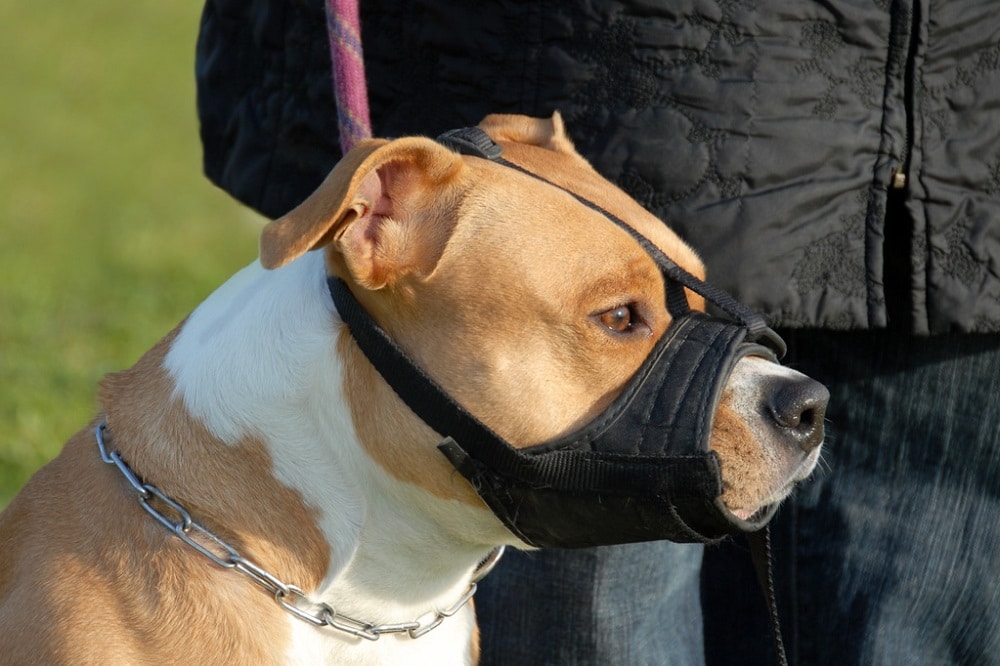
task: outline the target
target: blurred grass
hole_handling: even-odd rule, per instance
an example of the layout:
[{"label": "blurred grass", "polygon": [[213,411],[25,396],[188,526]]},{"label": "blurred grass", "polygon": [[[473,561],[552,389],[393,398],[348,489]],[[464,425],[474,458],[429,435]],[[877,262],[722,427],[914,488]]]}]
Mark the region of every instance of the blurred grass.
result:
[{"label": "blurred grass", "polygon": [[0,221],[0,487],[1,509],[34,470],[57,453],[66,439],[93,417],[98,380],[107,372],[129,366],[230,274],[253,259],[261,220],[209,184],[202,174],[197,130],[193,66],[201,0],[30,0],[0,0]]}]

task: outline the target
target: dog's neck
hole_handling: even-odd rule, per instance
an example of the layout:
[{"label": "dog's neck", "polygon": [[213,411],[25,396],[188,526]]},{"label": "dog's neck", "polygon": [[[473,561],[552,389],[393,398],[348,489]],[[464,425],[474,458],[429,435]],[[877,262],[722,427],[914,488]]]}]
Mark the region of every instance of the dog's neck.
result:
[{"label": "dog's neck", "polygon": [[[494,544],[457,538],[465,524],[473,535],[486,514],[482,509],[434,497],[393,477],[372,460],[360,445],[343,392],[344,363],[337,352],[338,318],[328,295],[322,255],[313,252],[281,270],[265,271],[255,264],[242,270],[208,298],[157,352],[172,395],[156,398],[174,406],[159,424],[124,425],[114,437],[149,482],[198,499],[198,509],[211,514],[194,518],[231,529],[261,566],[280,567],[289,557],[302,557],[292,568],[307,580],[286,580],[350,617],[373,623],[392,623],[426,619],[429,612],[451,607],[465,593],[476,566]],[[471,609],[466,609],[417,641],[404,634],[359,647],[359,641],[291,618],[295,659],[327,658],[341,647],[351,653],[385,652],[397,644],[410,660],[416,650],[435,660],[444,650],[466,645],[474,627]],[[275,557],[268,542],[290,537],[242,527],[264,505],[273,522],[302,526],[296,545]],[[156,368],[141,370],[121,374],[119,392],[142,396],[135,377],[157,375]],[[276,484],[297,501],[274,501],[240,479]],[[215,471],[177,473],[204,455],[211,459]],[[162,436],[130,445],[127,438],[151,427]],[[228,496],[222,505],[213,504],[212,487]],[[178,411],[193,425],[177,428]],[[224,488],[213,476],[227,475]]]}]

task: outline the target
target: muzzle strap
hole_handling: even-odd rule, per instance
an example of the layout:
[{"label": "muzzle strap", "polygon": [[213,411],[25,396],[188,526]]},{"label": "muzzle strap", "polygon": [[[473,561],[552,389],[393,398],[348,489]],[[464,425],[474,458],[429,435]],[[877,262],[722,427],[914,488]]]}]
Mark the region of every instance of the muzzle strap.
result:
[{"label": "muzzle strap", "polygon": [[417,365],[366,312],[342,280],[330,277],[328,285],[337,309],[359,347],[369,361],[406,405],[425,423],[446,438],[440,449],[465,475],[481,478],[486,473],[518,479],[528,487],[567,490],[586,488],[596,492],[619,494],[644,490],[660,493],[669,488],[677,495],[717,495],[720,491],[718,487],[718,470],[713,467],[714,457],[707,463],[693,457],[690,461],[644,458],[629,454],[554,450],[530,455],[518,450],[467,411]]}]

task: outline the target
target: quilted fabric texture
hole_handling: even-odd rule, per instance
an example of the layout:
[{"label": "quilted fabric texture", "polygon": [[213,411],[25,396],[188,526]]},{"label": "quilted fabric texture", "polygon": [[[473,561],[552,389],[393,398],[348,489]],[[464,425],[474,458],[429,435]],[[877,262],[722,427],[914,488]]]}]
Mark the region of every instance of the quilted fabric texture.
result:
[{"label": "quilted fabric texture", "polygon": [[[362,5],[362,26],[374,130],[377,135],[429,134],[476,123],[488,112],[562,113],[577,147],[599,170],[681,233],[705,257],[711,279],[782,326],[858,329],[897,325],[910,332],[1000,331],[1000,61],[1000,3],[990,0],[841,0],[790,2],[783,0],[682,0],[658,3],[610,0],[470,3],[453,0],[366,0]],[[238,198],[269,216],[279,216],[306,197],[339,157],[322,0],[208,0],[198,50],[199,105],[207,175]],[[896,173],[906,175],[905,188],[892,189]]]}]

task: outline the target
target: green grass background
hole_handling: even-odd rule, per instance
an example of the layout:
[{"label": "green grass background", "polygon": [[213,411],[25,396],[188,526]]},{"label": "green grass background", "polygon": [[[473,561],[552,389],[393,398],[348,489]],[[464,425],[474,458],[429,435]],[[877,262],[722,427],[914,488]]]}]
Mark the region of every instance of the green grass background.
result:
[{"label": "green grass background", "polygon": [[95,414],[97,381],[106,373],[129,366],[229,275],[256,257],[256,239],[263,221],[212,186],[202,174],[193,75],[195,42],[202,2],[195,0],[0,0],[0,447],[0,508],[5,505],[30,474],[59,451],[64,441]]}]

